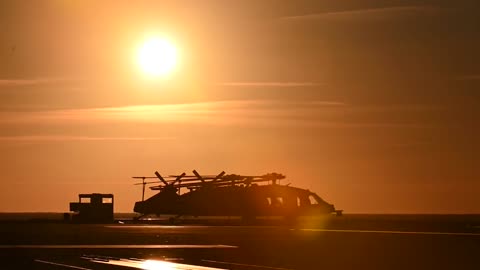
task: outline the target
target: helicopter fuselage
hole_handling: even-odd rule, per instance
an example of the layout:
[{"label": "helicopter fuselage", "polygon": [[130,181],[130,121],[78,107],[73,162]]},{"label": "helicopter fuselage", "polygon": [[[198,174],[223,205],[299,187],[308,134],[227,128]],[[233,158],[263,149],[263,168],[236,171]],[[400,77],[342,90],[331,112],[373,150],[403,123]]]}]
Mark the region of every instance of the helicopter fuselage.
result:
[{"label": "helicopter fuselage", "polygon": [[323,214],[335,213],[335,207],[321,199],[318,195],[308,190],[289,186],[275,184],[265,185],[254,185],[247,186],[237,185],[218,187],[211,187],[207,186],[195,189],[180,195],[174,187],[163,189],[157,194],[144,201],[140,201],[135,203],[134,211],[143,215],[148,215],[152,214],[159,215],[208,216],[240,216],[245,217],[268,216],[282,216],[289,217],[322,215]]}]

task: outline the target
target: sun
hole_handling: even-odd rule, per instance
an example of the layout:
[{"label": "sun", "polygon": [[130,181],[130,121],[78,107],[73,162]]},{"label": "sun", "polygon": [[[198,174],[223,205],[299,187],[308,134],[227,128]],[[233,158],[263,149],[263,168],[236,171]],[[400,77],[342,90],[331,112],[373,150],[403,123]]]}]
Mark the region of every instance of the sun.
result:
[{"label": "sun", "polygon": [[138,59],[137,57],[138,64],[143,73],[149,76],[156,77],[164,77],[168,75],[174,71],[178,61],[178,57],[177,48],[168,40],[163,38],[159,38],[155,37],[147,40],[141,45],[138,51]]}]

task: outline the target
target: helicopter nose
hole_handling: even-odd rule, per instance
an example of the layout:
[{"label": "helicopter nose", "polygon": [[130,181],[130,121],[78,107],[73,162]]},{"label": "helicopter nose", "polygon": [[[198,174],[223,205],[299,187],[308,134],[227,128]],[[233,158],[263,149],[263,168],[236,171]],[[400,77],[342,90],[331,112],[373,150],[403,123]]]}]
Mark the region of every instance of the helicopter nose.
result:
[{"label": "helicopter nose", "polygon": [[134,212],[139,213],[143,213],[144,211],[143,212],[144,208],[144,202],[136,202],[134,206]]}]

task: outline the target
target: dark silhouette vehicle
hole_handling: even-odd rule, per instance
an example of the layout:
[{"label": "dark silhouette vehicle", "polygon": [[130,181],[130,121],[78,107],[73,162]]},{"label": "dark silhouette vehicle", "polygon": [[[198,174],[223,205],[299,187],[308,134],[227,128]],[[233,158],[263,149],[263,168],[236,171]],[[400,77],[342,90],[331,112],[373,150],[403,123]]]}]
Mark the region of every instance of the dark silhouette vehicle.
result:
[{"label": "dark silhouette vehicle", "polygon": [[[342,211],[335,209],[334,205],[328,203],[322,199],[315,193],[305,189],[280,184],[280,180],[285,178],[283,174],[272,173],[261,176],[247,176],[231,174],[226,176],[224,171],[216,176],[201,176],[197,171],[193,170],[194,175],[188,176],[184,173],[180,175],[173,175],[164,178],[159,173],[155,172],[156,177],[132,177],[143,180],[136,185],[143,185],[142,200],[135,203],[134,212],[141,214],[139,218],[149,215],[203,216],[239,216],[246,220],[253,220],[257,217],[266,216],[282,216],[289,220],[293,220],[300,216],[315,216],[335,213],[340,216]],[[158,184],[149,188],[160,192],[144,201],[144,192],[146,184]],[[158,178],[161,182],[145,182],[145,178]],[[189,190],[182,193],[185,189]]]},{"label": "dark silhouette vehicle", "polygon": [[79,194],[79,198],[78,202],[70,202],[70,211],[75,212],[72,217],[72,222],[77,223],[110,223],[114,221],[114,198],[113,194],[107,194],[94,193],[90,194]]}]

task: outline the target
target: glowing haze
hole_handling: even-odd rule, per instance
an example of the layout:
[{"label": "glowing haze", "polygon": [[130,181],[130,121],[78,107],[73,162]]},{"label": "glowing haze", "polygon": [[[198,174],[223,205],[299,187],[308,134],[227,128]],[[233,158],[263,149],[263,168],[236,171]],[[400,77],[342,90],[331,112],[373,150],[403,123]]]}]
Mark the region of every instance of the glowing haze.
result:
[{"label": "glowing haze", "polygon": [[193,168],[204,174],[232,173],[245,174],[283,173],[291,185],[308,188],[346,212],[383,213],[480,213],[479,149],[480,65],[479,8],[475,1],[322,1],[137,1],[133,3],[113,1],[6,1],[0,3],[0,89],[0,211],[66,211],[78,193],[115,193],[116,211],[129,212],[141,197],[141,189],[134,185],[131,176],[152,176],[156,170],[163,174],[190,173]]},{"label": "glowing haze", "polygon": [[139,49],[138,54],[138,63],[143,72],[150,76],[166,76],[173,71],[177,63],[178,59],[177,50],[173,44],[168,40],[156,37],[153,37],[148,39],[143,43]]}]

